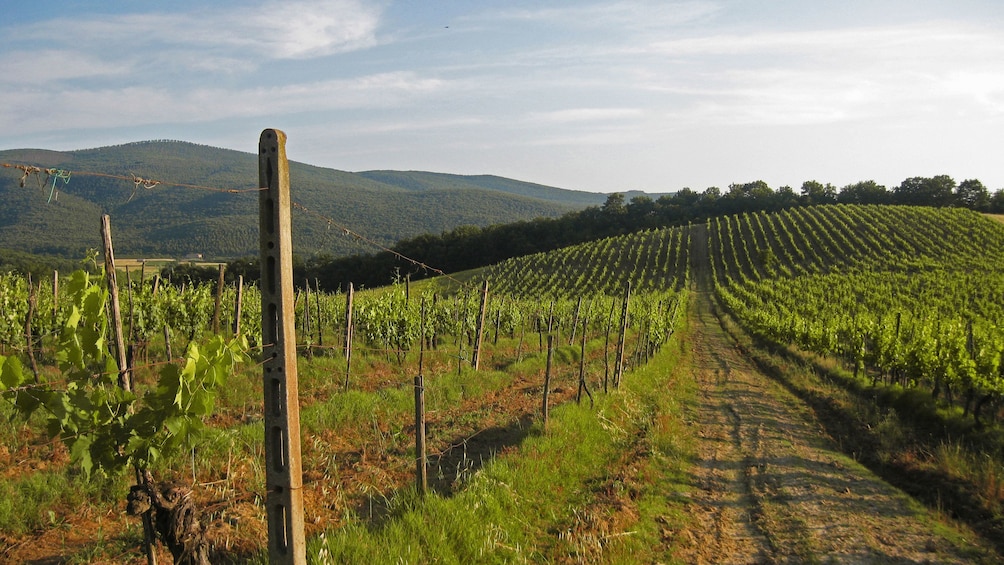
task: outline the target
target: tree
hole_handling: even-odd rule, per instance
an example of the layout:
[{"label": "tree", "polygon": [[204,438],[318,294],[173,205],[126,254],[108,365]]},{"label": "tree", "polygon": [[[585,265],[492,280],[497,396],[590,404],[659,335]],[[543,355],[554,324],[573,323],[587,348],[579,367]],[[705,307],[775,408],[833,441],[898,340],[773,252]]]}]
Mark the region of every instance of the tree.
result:
[{"label": "tree", "polygon": [[785,185],[778,189],[774,196],[773,209],[775,210],[779,210],[797,206],[799,202],[799,199],[791,186]]},{"label": "tree", "polygon": [[989,200],[988,212],[996,214],[1004,214],[1004,189],[997,189],[991,196]]},{"label": "tree", "polygon": [[906,179],[894,191],[895,201],[900,204],[930,206],[950,206],[956,198],[954,194],[955,182],[952,178],[946,175],[939,175],[934,177],[911,177]]},{"label": "tree", "polygon": [[673,195],[674,203],[684,206],[690,206],[696,203],[700,198],[700,194],[688,187],[684,187]]},{"label": "tree", "polygon": [[825,204],[837,203],[837,194],[836,187],[829,183],[825,185],[815,180],[810,180],[803,183],[801,189],[801,199],[806,205]]},{"label": "tree", "polygon": [[885,186],[877,184],[874,180],[867,180],[847,185],[841,189],[837,197],[837,201],[841,203],[866,204],[886,204],[892,202],[892,194],[887,190]]},{"label": "tree", "polygon": [[610,214],[618,214],[626,212],[625,203],[625,196],[621,193],[611,193],[608,197],[602,208],[602,212]]},{"label": "tree", "polygon": [[960,206],[979,211],[987,211],[990,206],[990,194],[987,188],[977,179],[968,179],[960,182],[955,192],[956,203]]},{"label": "tree", "polygon": [[628,215],[631,223],[631,227],[655,226],[655,203],[650,196],[640,195],[633,198],[627,206]]}]

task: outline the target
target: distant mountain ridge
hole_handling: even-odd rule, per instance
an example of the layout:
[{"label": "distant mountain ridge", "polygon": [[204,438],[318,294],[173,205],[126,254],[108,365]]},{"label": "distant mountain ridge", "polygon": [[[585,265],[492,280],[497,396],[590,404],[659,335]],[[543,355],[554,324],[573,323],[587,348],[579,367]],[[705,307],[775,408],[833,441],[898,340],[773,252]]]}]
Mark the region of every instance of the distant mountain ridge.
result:
[{"label": "distant mountain ridge", "polygon": [[[22,176],[22,171],[7,168],[0,176],[0,191],[8,205],[0,209],[0,248],[68,257],[81,257],[88,248],[99,248],[98,220],[103,213],[111,214],[116,251],[119,256],[185,256],[197,252],[215,260],[258,254],[257,198],[254,192],[235,194],[212,190],[171,186],[166,182],[224,189],[256,189],[259,163],[255,154],[185,142],[159,140],[72,151],[21,149],[0,151],[0,162],[69,171],[69,182],[40,175]],[[426,233],[440,233],[462,225],[486,225],[555,216],[604,203],[609,195],[557,188],[490,175],[460,175],[415,171],[369,171],[353,173],[290,161],[290,174],[294,200],[313,213],[294,210],[294,252],[303,257],[320,253],[335,256],[374,252],[374,248],[344,234],[340,225],[384,245]],[[145,183],[100,175],[155,180],[165,183],[147,189]]]}]

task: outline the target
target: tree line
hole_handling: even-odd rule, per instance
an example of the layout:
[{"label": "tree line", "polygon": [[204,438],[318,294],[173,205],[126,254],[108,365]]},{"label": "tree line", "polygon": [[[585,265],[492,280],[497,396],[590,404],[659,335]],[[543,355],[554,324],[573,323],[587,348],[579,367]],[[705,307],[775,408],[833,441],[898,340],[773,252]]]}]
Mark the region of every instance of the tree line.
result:
[{"label": "tree line", "polygon": [[[506,259],[641,230],[702,222],[712,217],[758,211],[777,211],[794,207],[824,204],[898,204],[940,207],[963,207],[982,212],[1004,213],[1004,189],[992,193],[976,178],[957,183],[947,174],[932,177],[910,177],[891,189],[870,180],[850,184],[841,188],[813,180],[805,181],[798,191],[787,185],[774,190],[763,180],[732,184],[725,190],[712,186],[701,192],[688,188],[655,199],[643,195],[627,200],[622,193],[612,193],[603,205],[590,207],[555,218],[547,218],[481,227],[466,225],[438,234],[426,234],[402,240],[391,248],[396,253],[448,273],[453,273],[497,263]],[[387,285],[397,278],[409,277],[415,281],[438,273],[402,259],[393,253],[385,252],[338,257],[323,254],[295,259],[294,270],[297,284],[303,285],[308,280],[328,291],[344,290],[351,281],[357,288]],[[236,278],[239,274],[249,281],[258,279],[257,259],[247,258],[228,263],[227,278]],[[195,280],[216,280],[217,270],[181,265],[163,274]]]}]

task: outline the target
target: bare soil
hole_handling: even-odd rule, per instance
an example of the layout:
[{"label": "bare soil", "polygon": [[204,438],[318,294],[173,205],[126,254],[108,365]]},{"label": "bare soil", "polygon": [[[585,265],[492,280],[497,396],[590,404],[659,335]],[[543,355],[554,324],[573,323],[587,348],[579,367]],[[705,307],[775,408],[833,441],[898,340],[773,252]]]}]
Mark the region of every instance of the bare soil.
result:
[{"label": "bare soil", "polygon": [[724,331],[712,309],[707,272],[697,271],[697,289],[691,296],[690,339],[692,371],[699,385],[699,404],[694,418],[699,433],[698,461],[693,470],[693,488],[689,509],[694,525],[679,536],[683,545],[675,555],[687,563],[744,564],[804,563],[968,563],[985,561],[990,551],[972,544],[976,536],[932,515],[917,502],[841,452],[827,434],[811,408],[753,365]]}]

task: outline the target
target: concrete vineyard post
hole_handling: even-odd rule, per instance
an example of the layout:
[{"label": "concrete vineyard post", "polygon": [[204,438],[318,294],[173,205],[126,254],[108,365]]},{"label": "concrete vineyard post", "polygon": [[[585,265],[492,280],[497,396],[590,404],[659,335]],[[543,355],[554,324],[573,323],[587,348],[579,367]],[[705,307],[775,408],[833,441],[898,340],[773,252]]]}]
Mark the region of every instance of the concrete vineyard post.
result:
[{"label": "concrete vineyard post", "polygon": [[263,355],[266,502],[269,562],[275,564],[306,564],[303,514],[302,478],[295,325],[295,307],[292,274],[291,209],[288,162],[285,151],[286,135],[279,130],[267,129],[261,133],[259,149],[259,197]]}]

